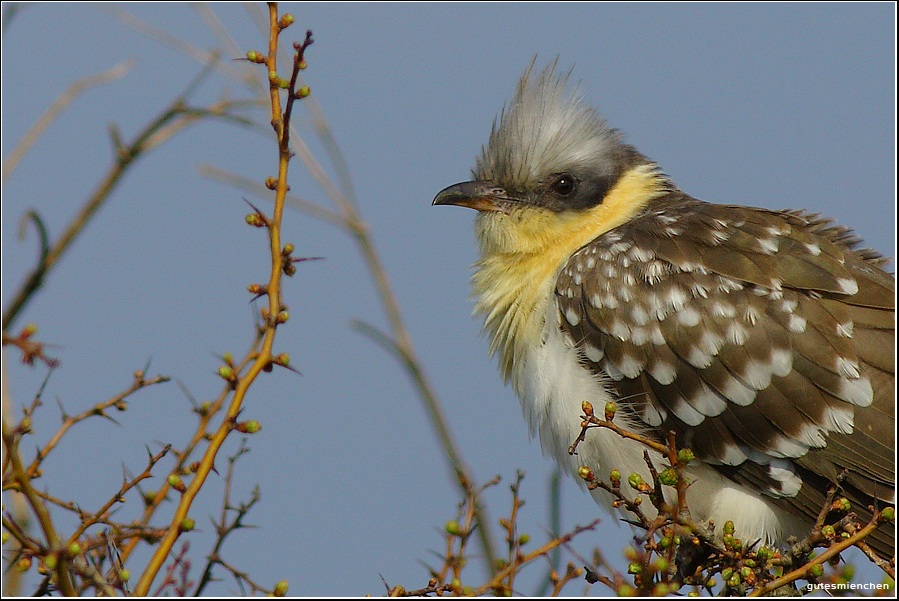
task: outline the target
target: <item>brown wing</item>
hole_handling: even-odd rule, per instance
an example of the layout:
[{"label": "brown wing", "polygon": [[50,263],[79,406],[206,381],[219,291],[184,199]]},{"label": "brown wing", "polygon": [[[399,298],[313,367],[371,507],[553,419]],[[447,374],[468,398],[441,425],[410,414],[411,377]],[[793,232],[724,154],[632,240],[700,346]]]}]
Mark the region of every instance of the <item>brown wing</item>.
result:
[{"label": "brown wing", "polygon": [[[708,204],[675,192],[654,202],[640,217],[602,236],[577,252],[561,270],[556,290],[562,316],[562,329],[580,349],[584,362],[610,378],[624,407],[659,432],[677,431],[679,442],[735,480],[759,489],[792,512],[814,519],[820,509],[827,489],[845,469],[844,491],[860,510],[873,502],[895,504],[895,400],[894,393],[895,279],[880,268],[885,260],[872,251],[854,249],[859,241],[850,231],[811,214]],[[896,548],[892,535],[883,533],[873,542],[878,551],[891,556]]]}]

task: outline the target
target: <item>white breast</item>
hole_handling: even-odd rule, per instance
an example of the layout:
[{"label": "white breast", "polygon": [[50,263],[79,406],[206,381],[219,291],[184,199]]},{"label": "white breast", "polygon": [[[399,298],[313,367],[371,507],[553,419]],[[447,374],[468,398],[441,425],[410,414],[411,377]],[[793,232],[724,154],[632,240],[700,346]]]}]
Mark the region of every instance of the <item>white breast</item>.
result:
[{"label": "white breast", "polygon": [[[615,400],[602,383],[602,379],[582,367],[577,350],[565,340],[559,328],[559,311],[552,291],[545,304],[547,308],[541,344],[530,348],[513,368],[512,381],[532,433],[539,434],[542,449],[580,482],[576,474],[579,467],[587,466],[600,478],[608,482],[610,470],[619,469],[625,481],[632,472],[638,472],[649,483],[651,478],[643,457],[646,447],[638,442],[623,438],[610,430],[597,428],[590,430],[573,457],[567,451],[579,434],[582,401],[590,401],[600,416],[607,402]],[[698,461],[688,469],[688,476],[693,483],[688,490],[687,500],[693,519],[703,521],[713,520],[719,527],[727,520],[733,521],[736,528],[735,536],[747,541],[773,542],[791,534],[800,536],[809,527],[771,504],[767,498],[729,480],[704,463]],[[614,418],[619,425],[635,432],[646,431],[647,425],[629,422],[621,412]],[[600,488],[592,493],[599,504],[608,510],[611,506],[611,497]],[[658,468],[665,463],[658,454],[650,452]],[[632,498],[634,492],[625,482],[621,489]],[[652,517],[654,509],[647,503],[642,507]],[[668,493],[673,496],[674,490],[669,488]]]}]

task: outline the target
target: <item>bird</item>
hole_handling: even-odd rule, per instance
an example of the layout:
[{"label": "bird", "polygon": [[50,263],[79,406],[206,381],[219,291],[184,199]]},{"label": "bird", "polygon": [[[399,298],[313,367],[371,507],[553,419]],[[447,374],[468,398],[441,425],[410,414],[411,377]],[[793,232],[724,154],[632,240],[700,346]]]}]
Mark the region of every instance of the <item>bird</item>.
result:
[{"label": "bird", "polygon": [[[814,212],[799,209],[775,210],[701,201],[680,190],[658,165],[625,141],[569,81],[572,71],[560,72],[557,59],[538,71],[534,62],[519,80],[514,96],[495,119],[488,140],[477,157],[472,179],[441,190],[431,203],[476,209],[475,230],[480,256],[473,268],[472,296],[503,378],[518,396],[532,435],[539,436],[542,450],[572,475],[585,465],[602,477],[615,470],[651,481],[642,443],[606,429],[591,430],[572,455],[569,448],[580,434],[584,400],[599,409],[613,402],[615,423],[641,437],[664,443],[674,431],[677,448],[690,448],[693,458],[687,467],[686,503],[693,518],[713,526],[733,522],[735,535],[758,544],[782,545],[790,536],[806,537],[833,486],[864,517],[868,508],[895,505],[895,275],[886,271],[889,259],[863,245],[854,231]],[[881,557],[895,555],[895,533],[886,525],[866,540]],[[610,505],[607,491],[591,490],[599,504]]]}]

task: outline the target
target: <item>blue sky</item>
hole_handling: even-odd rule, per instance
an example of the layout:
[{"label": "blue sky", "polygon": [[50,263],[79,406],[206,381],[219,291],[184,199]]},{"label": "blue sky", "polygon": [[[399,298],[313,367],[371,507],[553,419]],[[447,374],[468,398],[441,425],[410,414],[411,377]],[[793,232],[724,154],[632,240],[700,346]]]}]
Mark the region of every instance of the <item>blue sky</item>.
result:
[{"label": "blue sky", "polygon": [[[297,19],[288,39],[315,32],[305,76],[347,160],[358,201],[394,287],[416,347],[441,400],[465,459],[481,481],[526,470],[524,528],[539,542],[547,525],[546,482],[553,466],[529,437],[513,393],[503,385],[471,308],[468,279],[476,251],[471,229],[474,213],[429,205],[439,189],[467,178],[495,117],[535,54],[541,64],[557,57],[590,102],[642,152],[657,161],[683,190],[705,201],[818,211],[856,229],[869,245],[892,257],[895,252],[895,7],[891,4],[285,4]],[[293,318],[279,333],[275,350],[289,353],[301,376],[285,372],[265,376],[255,384],[244,413],[264,425],[238,467],[239,495],[259,482],[263,498],[249,519],[261,528],[237,533],[223,554],[265,584],[288,578],[294,595],[381,595],[381,579],[415,589],[428,581],[421,563],[444,544],[438,531],[454,514],[458,497],[416,391],[392,357],[349,326],[356,318],[386,329],[386,320],[356,247],[345,233],[296,211],[289,211],[283,229],[299,255],[326,257],[303,265],[283,289]],[[265,238],[244,224],[243,193],[198,175],[199,164],[213,165],[261,181],[274,173],[277,157],[271,137],[218,122],[193,127],[139,161],[18,322],[34,322],[63,364],[51,378],[34,430],[45,435],[58,424],[54,398],[78,411],[127,387],[133,371],[152,359],[151,371],[176,377],[201,401],[219,391],[216,353],[243,354],[252,335],[246,284],[266,278]],[[23,243],[16,236],[19,219],[30,208],[38,209],[55,238],[111,163],[107,126],[115,122],[127,139],[162,109],[201,70],[198,62],[130,28],[94,4],[35,4],[24,6],[3,35],[3,157],[68,84],[130,58],[138,61],[128,76],[80,97],[37,143],[2,188],[3,307],[36,258],[33,231]],[[44,468],[51,492],[96,507],[120,484],[122,462],[139,472],[147,444],[184,441],[195,423],[180,388],[173,384],[136,395],[118,427],[97,421],[72,433]],[[585,554],[597,543],[616,558],[628,535],[569,479],[563,485],[565,527],[604,517],[599,535],[585,535],[573,546]],[[122,5],[134,15],[206,51],[220,44],[189,4]],[[265,48],[265,41],[241,4],[211,6],[242,51]],[[29,403],[45,371],[26,368],[4,349],[4,380],[16,404]],[[212,539],[206,516],[218,513],[221,485],[215,478],[192,512],[204,530],[192,542],[197,564]],[[195,94],[197,104],[249,93],[234,81],[215,74]],[[327,206],[328,199],[296,160],[290,184],[294,193]],[[297,126],[314,153],[324,156],[303,110]],[[503,484],[488,495],[496,517],[507,509],[508,489]],[[238,592],[227,580],[213,590]]]}]

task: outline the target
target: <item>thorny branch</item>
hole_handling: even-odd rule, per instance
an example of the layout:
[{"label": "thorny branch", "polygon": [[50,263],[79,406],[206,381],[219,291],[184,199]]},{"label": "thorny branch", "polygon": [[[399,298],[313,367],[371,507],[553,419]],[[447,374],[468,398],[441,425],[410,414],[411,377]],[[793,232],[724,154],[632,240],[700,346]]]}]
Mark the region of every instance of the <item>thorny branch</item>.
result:
[{"label": "thorny branch", "polygon": [[[713,525],[705,526],[692,522],[686,502],[686,491],[690,482],[683,472],[694,456],[688,449],[677,449],[674,434],[670,432],[666,445],[629,431],[613,422],[616,411],[615,403],[606,404],[604,419],[597,418],[590,403],[584,402],[580,434],[568,450],[573,455],[591,428],[606,428],[625,438],[637,441],[667,458],[668,466],[660,473],[646,451],[643,456],[653,483],[647,483],[636,473],[626,476],[627,484],[636,494],[623,494],[622,474],[612,469],[608,482],[596,476],[588,466],[580,468],[580,474],[590,489],[600,488],[613,495],[612,508],[623,508],[636,519],[627,521],[643,530],[643,534],[635,536],[636,547],[629,549],[629,572],[633,576],[634,587],[624,583],[611,572],[612,577],[604,577],[592,571],[587,580],[604,582],[619,594],[666,595],[686,584],[711,592],[717,584],[713,576],[720,575],[724,583],[720,594],[757,596],[766,594],[800,579],[815,580],[823,573],[822,566],[838,558],[841,552],[856,545],[892,578],[895,572],[893,565],[877,556],[863,541],[882,523],[893,519],[893,507],[882,512],[870,507],[873,517],[867,525],[858,524],[855,514],[850,512],[834,524],[825,523],[834,511],[849,512],[849,502],[843,498],[837,499],[838,484],[830,490],[810,534],[786,552],[757,545],[758,541],[744,542],[737,538],[733,523],[728,520],[717,534]],[[651,519],[640,507],[645,496],[657,511],[657,517]],[[663,493],[665,486],[676,490],[674,505],[670,504]],[[689,557],[700,560],[685,573],[680,573]],[[788,573],[777,577],[776,572],[781,566],[794,568]],[[825,548],[821,554],[810,560],[811,554],[817,548]]]}]

